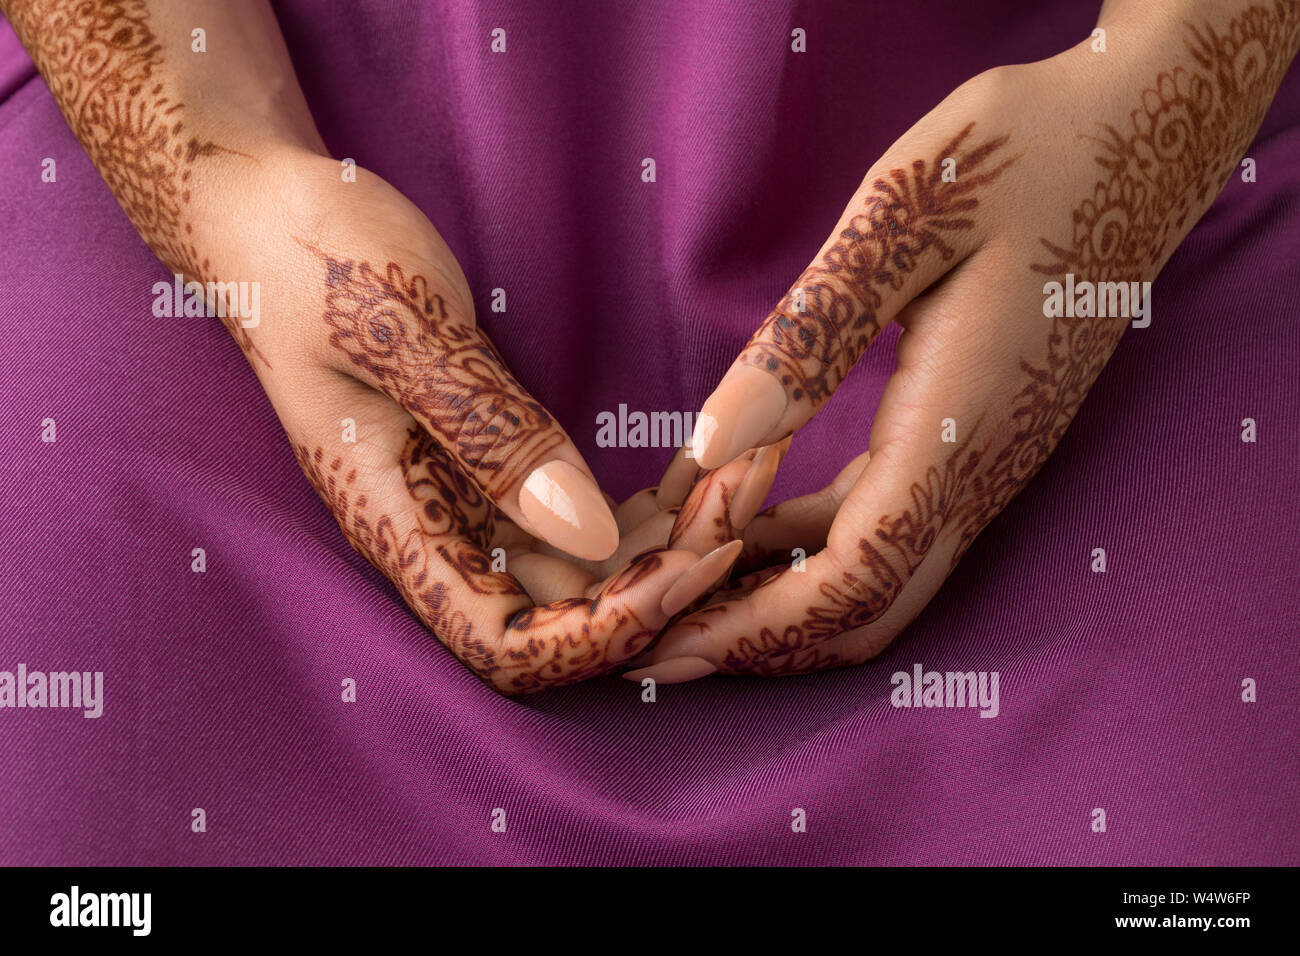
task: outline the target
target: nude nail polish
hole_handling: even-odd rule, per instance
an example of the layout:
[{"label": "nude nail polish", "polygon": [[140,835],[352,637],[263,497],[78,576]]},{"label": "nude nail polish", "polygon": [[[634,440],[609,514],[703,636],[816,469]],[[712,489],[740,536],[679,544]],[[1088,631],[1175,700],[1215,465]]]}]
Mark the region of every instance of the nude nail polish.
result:
[{"label": "nude nail polish", "polygon": [[661,609],[666,616],[672,617],[688,606],[717,583],[731,568],[743,547],[742,541],[733,540],[702,557],[678,577],[665,593],[661,602]]},{"label": "nude nail polish", "polygon": [[702,658],[689,656],[667,660],[646,668],[627,672],[622,675],[626,680],[640,681],[646,678],[651,678],[657,683],[669,684],[689,681],[712,674],[718,669],[712,663]]},{"label": "nude nail polish", "polygon": [[770,490],[782,460],[787,442],[783,441],[766,446],[759,450],[752,464],[737,488],[730,503],[730,519],[733,529],[744,529],[754,518]]},{"label": "nude nail polish", "polygon": [[525,517],[541,537],[554,546],[576,557],[591,560],[602,560],[611,556],[618,547],[619,536],[616,522],[598,487],[588,475],[568,462],[556,459],[535,469],[525,481],[519,495],[519,506]]},{"label": "nude nail polish", "polygon": [[777,378],[764,370],[749,366],[732,368],[706,401],[699,414],[692,438],[692,446],[700,468],[713,469],[727,463],[758,443],[778,425],[787,407],[786,391]]}]

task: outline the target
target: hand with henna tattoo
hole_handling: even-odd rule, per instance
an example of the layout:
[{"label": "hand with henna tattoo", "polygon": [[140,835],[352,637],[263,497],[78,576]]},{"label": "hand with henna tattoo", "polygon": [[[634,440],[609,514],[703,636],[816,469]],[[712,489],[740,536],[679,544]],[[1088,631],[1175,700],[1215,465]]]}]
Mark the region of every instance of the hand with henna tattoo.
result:
[{"label": "hand with henna tattoo", "polygon": [[[1202,4],[1108,0],[1099,23],[1110,39],[1109,53],[1094,53],[1090,40],[1043,62],[991,70],[960,87],[895,143],[867,174],[826,244],[751,339],[700,411],[693,443],[701,466],[717,467],[743,451],[787,439],[828,401],[854,364],[888,322],[900,325],[896,371],[886,386],[865,450],[823,491],[777,505],[750,523],[736,577],[701,609],[678,622],[653,649],[651,667],[626,676],[679,680],[715,673],[790,674],[864,662],[877,654],[925,607],[976,537],[1031,479],[1057,445],[1127,327],[1151,322],[1149,284],[1236,169],[1300,43],[1300,2],[1288,0]],[[796,547],[810,555],[802,566],[790,564]]]},{"label": "hand with henna tattoo", "polygon": [[[725,576],[741,547],[737,537],[771,483],[776,456],[732,462],[695,480],[679,466],[668,476],[663,493],[642,492],[613,512],[564,430],[509,372],[500,354],[477,325],[467,281],[446,243],[421,211],[380,177],[330,158],[308,112],[275,22],[264,0],[102,0],[0,0],[72,128],[143,240],[220,314],[247,355],[282,423],[302,469],[338,520],[348,541],[393,582],[415,613],[476,674],[503,693],[526,693],[604,673],[642,652],[669,621]],[[224,308],[224,283],[250,283],[261,289],[262,320],[250,327]],[[189,46],[192,25],[201,22],[220,57],[192,56]],[[735,502],[752,502],[738,521]]]},{"label": "hand with henna tattoo", "polygon": [[[459,269],[427,220],[391,187],[364,171],[344,188],[332,182],[333,161],[301,160],[281,254],[303,268],[283,339],[264,336],[273,374],[262,377],[304,471],[336,517],[349,543],[389,578],[415,613],[472,671],[502,693],[520,695],[592,677],[624,665],[648,647],[670,621],[726,576],[742,548],[738,538],[772,483],[779,454],[743,457],[691,478],[679,467],[666,476],[664,493],[644,490],[613,510],[592,484],[593,503],[553,481],[538,494],[558,519],[515,505],[514,492],[536,460],[567,461],[570,445],[552,419],[510,379],[497,353],[472,323],[472,304]],[[576,525],[597,506],[609,516],[608,546],[559,548],[554,520],[573,518]],[[355,442],[346,440],[338,425],[348,418],[356,424]]]},{"label": "hand with henna tattoo", "polygon": [[[153,2],[149,0],[3,0],[3,8],[45,78],[69,123],[140,234],[164,263],[224,307],[219,283],[257,283],[275,303],[273,325],[253,334],[243,322],[226,321],[280,408],[286,400],[283,378],[294,377],[299,402],[312,402],[312,386],[345,377],[384,393],[433,435],[499,509],[526,530],[579,558],[606,559],[618,546],[617,526],[586,463],[562,428],[508,371],[500,354],[476,324],[472,297],[456,259],[428,220],[397,191],[372,174],[329,159],[298,86],[276,23],[264,0]],[[188,47],[192,23],[204,23],[208,42],[223,51],[220,57],[195,56]],[[315,365],[322,382],[305,382],[305,364]],[[277,359],[294,368],[284,377]]]}]

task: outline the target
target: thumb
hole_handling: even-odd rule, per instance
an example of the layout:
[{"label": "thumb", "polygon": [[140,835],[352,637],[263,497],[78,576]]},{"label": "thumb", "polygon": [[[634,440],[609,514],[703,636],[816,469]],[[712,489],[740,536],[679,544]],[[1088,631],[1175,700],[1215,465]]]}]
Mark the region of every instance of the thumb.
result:
[{"label": "thumb", "polygon": [[313,246],[326,285],[324,318],[338,367],[391,396],[419,422],[503,513],[531,534],[576,557],[602,561],[618,549],[618,526],[584,459],[560,425],[511,375],[496,349],[475,323],[471,305],[452,295],[439,295],[424,274],[409,274],[394,261],[382,266],[340,257]]},{"label": "thumb", "polygon": [[[998,153],[1006,138],[980,141],[970,123],[926,159],[912,158],[919,150],[909,143],[896,144],[867,176],[827,243],[755,334],[702,407],[691,442],[700,468],[716,468],[749,448],[779,441],[810,420],[829,398],[876,336],[914,298],[976,247],[974,211],[982,188],[1006,168]],[[944,176],[947,159],[963,172],[956,179]]]}]

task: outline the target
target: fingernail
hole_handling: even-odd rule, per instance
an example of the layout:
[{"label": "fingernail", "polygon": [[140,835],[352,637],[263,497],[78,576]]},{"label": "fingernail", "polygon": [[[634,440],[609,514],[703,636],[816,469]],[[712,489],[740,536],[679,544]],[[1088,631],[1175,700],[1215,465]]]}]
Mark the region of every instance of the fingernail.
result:
[{"label": "fingernail", "polygon": [[671,659],[649,667],[627,672],[622,675],[626,680],[640,681],[646,678],[651,678],[657,683],[669,684],[689,681],[709,675],[718,669],[712,663],[702,658],[689,656]]},{"label": "fingernail", "polygon": [[744,529],[753,519],[770,491],[788,444],[788,439],[763,447],[757,454],[733,496],[730,506],[730,519],[733,529]]},{"label": "fingernail", "polygon": [[713,469],[727,463],[758,443],[776,427],[786,410],[787,396],[784,388],[773,374],[751,366],[742,366],[728,371],[716,390],[709,396],[699,414],[692,438],[692,445],[696,459],[702,469]]},{"label": "fingernail", "polygon": [[618,546],[619,536],[616,522],[599,489],[587,474],[565,461],[555,460],[536,468],[525,481],[519,496],[519,508],[541,538],[572,556],[589,560],[602,560],[612,555]]},{"label": "fingernail", "polygon": [[702,557],[688,569],[671,585],[662,598],[661,607],[665,615],[670,619],[715,585],[731,568],[743,547],[743,543],[738,540],[733,540]]},{"label": "fingernail", "polygon": [[695,459],[686,453],[687,446],[683,446],[674,456],[667,467],[657,489],[656,500],[658,507],[662,510],[680,506],[686,498],[699,467]]}]

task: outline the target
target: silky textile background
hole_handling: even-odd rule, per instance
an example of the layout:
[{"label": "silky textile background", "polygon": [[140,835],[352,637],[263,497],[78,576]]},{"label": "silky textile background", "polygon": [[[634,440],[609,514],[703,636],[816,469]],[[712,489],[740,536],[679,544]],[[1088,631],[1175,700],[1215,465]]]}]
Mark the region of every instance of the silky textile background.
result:
[{"label": "silky textile background", "polygon": [[[641,704],[638,687],[613,677],[519,701],[489,691],[424,631],[384,579],[351,550],[302,475],[255,377],[219,322],[152,318],[151,285],[166,275],[123,217],[6,25],[0,27],[0,312],[5,464],[0,473],[0,669],[103,671],[104,716],[60,710],[0,710],[0,863],[42,863],[1300,863],[1300,683],[1297,679],[1300,241],[1300,76],[1291,71],[1253,147],[1258,182],[1232,181],[1156,283],[1152,327],[1127,335],[1057,452],[1029,489],[990,527],[916,625],[873,665],[781,681],[713,678],[660,690],[657,704]],[[1096,10],[1070,0],[966,3],[544,3],[296,0],[275,7],[305,91],[330,149],[384,175],[428,213],[465,267],[485,326],[521,380],[565,425],[607,489],[619,497],[658,481],[668,450],[597,448],[595,418],[602,410],[693,411],[822,241],[872,160],[956,85],[990,66],[1044,58],[1088,35]],[[774,496],[815,489],[861,449],[892,361],[892,333],[859,366],[824,413],[798,435]],[[1001,715],[890,707],[890,674],[919,662],[929,669],[1000,672]],[[487,308],[492,287],[508,289],[508,313]],[[507,29],[508,54],[488,51],[492,28]],[[808,53],[789,52],[794,26],[808,31]],[[1239,440],[1244,417],[1258,420],[1258,443]],[[1094,547],[1107,549],[1108,572],[1089,572]],[[192,548],[206,548],[207,573],[190,572]],[[340,681],[357,680],[358,702],[340,702]],[[43,158],[57,159],[57,184],[40,181]],[[1242,679],[1258,681],[1258,703],[1241,702]],[[658,182],[641,182],[642,158],[656,159]],[[792,809],[807,811],[807,833],[791,832]],[[39,440],[43,419],[57,420],[57,442]],[[208,832],[191,833],[191,810],[202,807]],[[507,832],[491,832],[493,808],[506,809]],[[1096,807],[1107,810],[1106,833],[1089,828]]]}]

